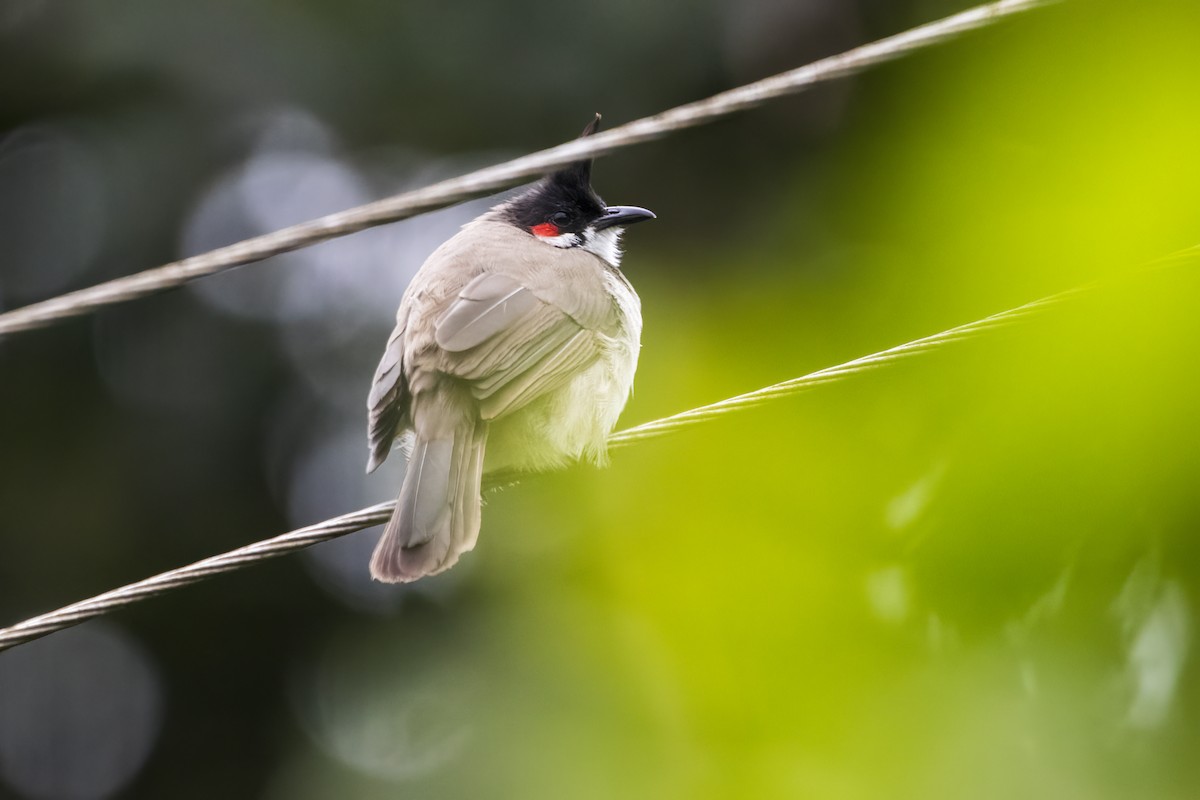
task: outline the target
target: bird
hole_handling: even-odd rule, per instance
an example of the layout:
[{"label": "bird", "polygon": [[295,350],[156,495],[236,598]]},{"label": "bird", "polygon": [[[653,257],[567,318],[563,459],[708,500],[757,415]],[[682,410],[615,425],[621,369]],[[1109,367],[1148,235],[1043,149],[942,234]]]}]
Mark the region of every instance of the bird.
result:
[{"label": "bird", "polygon": [[[607,206],[591,186],[591,158],[555,171],[466,224],[431,254],[407,286],[368,397],[369,474],[398,446],[409,456],[397,503],[371,558],[371,577],[385,583],[405,583],[445,571],[476,545],[481,523],[481,489],[483,473],[552,470],[578,460],[606,463],[605,443],[631,393],[641,345],[641,299],[620,268],[624,228],[657,216],[641,206]],[[585,127],[580,138],[592,135],[600,125],[599,113]]]}]

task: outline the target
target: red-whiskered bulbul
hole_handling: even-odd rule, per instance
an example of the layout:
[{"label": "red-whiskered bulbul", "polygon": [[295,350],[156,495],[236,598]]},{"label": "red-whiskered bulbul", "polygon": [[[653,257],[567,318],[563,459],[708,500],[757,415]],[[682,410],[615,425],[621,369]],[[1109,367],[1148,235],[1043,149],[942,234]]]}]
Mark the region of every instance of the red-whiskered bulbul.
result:
[{"label": "red-whiskered bulbul", "polygon": [[[583,457],[602,464],[606,440],[629,397],[638,359],[642,325],[639,298],[619,268],[623,227],[656,216],[635,206],[606,206],[590,185],[591,159],[558,171],[467,224],[429,257],[408,285],[369,396],[369,473],[382,463],[398,438],[410,457],[395,510],[371,559],[371,576],[384,582],[406,582],[447,569],[475,545],[480,525],[482,474],[502,470],[544,471]],[[598,114],[581,136],[593,134],[601,118]]]}]

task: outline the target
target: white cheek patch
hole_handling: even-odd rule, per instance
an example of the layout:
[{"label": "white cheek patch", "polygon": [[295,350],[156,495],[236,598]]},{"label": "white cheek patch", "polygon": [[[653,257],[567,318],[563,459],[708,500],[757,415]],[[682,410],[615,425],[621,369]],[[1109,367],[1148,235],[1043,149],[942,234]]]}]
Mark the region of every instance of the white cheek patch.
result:
[{"label": "white cheek patch", "polygon": [[579,234],[573,233],[566,233],[553,236],[545,236],[534,233],[539,240],[560,248],[570,248],[580,245],[580,239]]},{"label": "white cheek patch", "polygon": [[624,229],[620,227],[612,227],[597,231],[590,227],[583,232],[581,247],[594,254],[614,267],[619,267],[622,254],[620,247],[620,238]]}]

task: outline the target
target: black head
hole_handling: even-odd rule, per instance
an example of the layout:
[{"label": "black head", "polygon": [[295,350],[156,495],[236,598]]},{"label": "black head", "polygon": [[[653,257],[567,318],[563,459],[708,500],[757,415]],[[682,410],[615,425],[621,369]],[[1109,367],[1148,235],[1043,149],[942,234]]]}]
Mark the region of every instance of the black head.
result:
[{"label": "black head", "polygon": [[[575,163],[544,178],[528,190],[505,204],[504,214],[512,224],[559,247],[588,246],[598,231],[622,226],[654,217],[651,212],[635,207],[608,207],[591,187],[592,158]],[[601,117],[597,114],[583,131],[580,138],[590,136],[598,129]]]},{"label": "black head", "polygon": [[[508,204],[508,215],[514,224],[537,235],[556,236],[567,233],[580,233],[593,221],[601,216],[606,208],[603,201],[592,188],[590,183],[592,160],[588,159],[573,164],[547,176]],[[580,138],[589,136],[598,129],[600,118],[598,113],[584,130]]]}]

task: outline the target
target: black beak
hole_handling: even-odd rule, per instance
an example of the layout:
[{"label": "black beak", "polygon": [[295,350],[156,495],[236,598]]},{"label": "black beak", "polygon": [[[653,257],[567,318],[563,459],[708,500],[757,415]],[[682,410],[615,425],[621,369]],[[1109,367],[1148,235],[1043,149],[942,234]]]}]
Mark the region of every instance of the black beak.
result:
[{"label": "black beak", "polygon": [[611,206],[606,208],[605,213],[592,225],[596,231],[616,226],[626,226],[642,221],[656,218],[655,214],[647,209],[635,206]]}]

